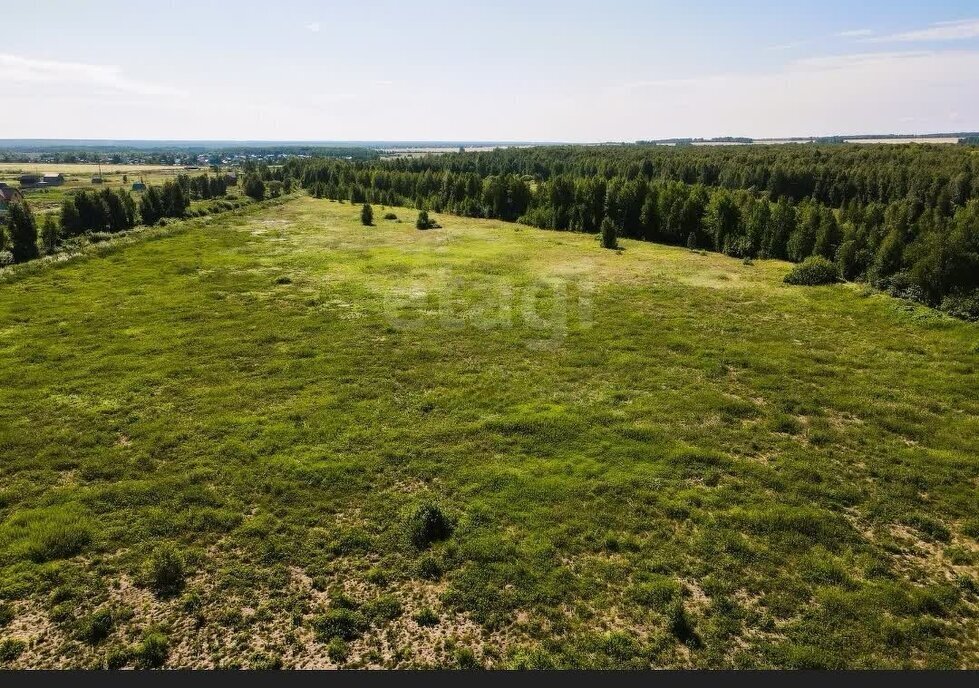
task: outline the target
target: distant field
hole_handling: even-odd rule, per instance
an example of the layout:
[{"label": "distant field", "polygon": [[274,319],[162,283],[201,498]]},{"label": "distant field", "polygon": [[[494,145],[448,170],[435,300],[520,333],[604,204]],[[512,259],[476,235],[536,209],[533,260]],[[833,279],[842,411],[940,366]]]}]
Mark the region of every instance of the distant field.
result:
[{"label": "distant field", "polygon": [[[625,240],[623,252],[603,250],[592,236],[440,215],[443,229],[414,230],[415,211],[375,207],[376,227],[361,227],[356,206],[304,198],[265,210],[189,223],[128,245],[99,245],[89,256],[0,278],[0,560],[1,638],[9,667],[132,666],[210,667],[979,667],[979,327],[849,285],[802,289],[781,282],[789,266]],[[418,514],[447,514],[445,529],[420,530]],[[392,209],[404,223],[380,219]]]},{"label": "distant field", "polygon": [[868,139],[847,139],[846,143],[865,144],[902,144],[911,143],[934,144],[958,144],[958,137],[942,137],[920,138],[908,137],[906,138]]},{"label": "distant field", "polygon": [[[15,172],[18,176],[22,173],[28,174],[63,173],[67,175],[90,175],[98,172],[100,165],[85,163],[6,163],[0,163],[0,175],[9,175]],[[185,171],[183,166],[170,166],[149,164],[145,165],[139,164],[119,164],[105,163],[101,166],[103,173],[127,173],[154,172],[175,174]]]}]

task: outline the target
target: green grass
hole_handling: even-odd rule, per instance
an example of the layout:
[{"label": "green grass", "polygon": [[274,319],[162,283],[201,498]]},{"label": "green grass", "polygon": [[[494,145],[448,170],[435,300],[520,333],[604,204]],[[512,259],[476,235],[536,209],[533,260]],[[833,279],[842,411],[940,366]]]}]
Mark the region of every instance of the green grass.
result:
[{"label": "green grass", "polygon": [[[100,246],[84,257],[16,272],[0,284],[0,594],[15,616],[0,632],[7,666],[562,667],[977,667],[977,487],[979,479],[979,327],[848,285],[797,288],[781,282],[790,267],[623,240],[621,252],[601,249],[594,237],[439,215],[441,229],[419,232],[408,222],[361,226],[358,206],[303,198],[270,208],[194,222]],[[92,643],[78,643],[79,630],[105,619]],[[152,572],[175,584],[157,595]]]}]

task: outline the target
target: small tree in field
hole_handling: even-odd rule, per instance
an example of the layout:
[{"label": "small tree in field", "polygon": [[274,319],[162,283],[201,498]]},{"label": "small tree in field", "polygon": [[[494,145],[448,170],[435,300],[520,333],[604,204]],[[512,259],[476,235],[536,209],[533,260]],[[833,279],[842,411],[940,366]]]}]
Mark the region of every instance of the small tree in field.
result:
[{"label": "small tree in field", "polygon": [[687,248],[691,250],[697,250],[697,240],[695,232],[690,232],[687,239]]},{"label": "small tree in field", "polygon": [[603,247],[609,249],[618,249],[616,227],[610,218],[606,217],[602,220],[601,229],[601,242]]},{"label": "small tree in field", "polygon": [[373,210],[370,204],[365,203],[362,207],[360,216],[362,224],[366,226],[370,226],[373,225]]},{"label": "small tree in field", "polygon": [[423,210],[419,212],[418,217],[416,221],[416,228],[422,230],[428,229],[432,227],[432,223],[427,212]]},{"label": "small tree in field", "polygon": [[59,239],[60,229],[52,214],[48,213],[45,217],[41,232],[41,240],[46,252],[49,254],[53,253],[57,245]]},{"label": "small tree in field", "polygon": [[39,253],[37,244],[38,234],[35,220],[28,206],[24,203],[14,203],[9,207],[8,228],[14,261],[18,263],[38,258]]},{"label": "small tree in field", "polygon": [[254,200],[258,201],[262,201],[265,196],[266,188],[264,182],[256,175],[249,175],[244,184],[244,188],[245,194]]}]

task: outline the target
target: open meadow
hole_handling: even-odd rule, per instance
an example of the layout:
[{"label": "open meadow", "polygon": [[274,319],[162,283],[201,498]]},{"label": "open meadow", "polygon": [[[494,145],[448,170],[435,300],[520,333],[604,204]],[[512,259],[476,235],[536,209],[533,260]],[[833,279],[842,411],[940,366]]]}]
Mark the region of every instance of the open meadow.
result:
[{"label": "open meadow", "polygon": [[782,283],[790,265],[623,239],[621,251],[603,250],[594,236],[439,214],[440,229],[415,230],[415,210],[375,206],[374,227],[361,226],[358,206],[302,196],[275,206],[174,224],[139,239],[93,245],[85,256],[9,269],[0,283],[0,661],[7,667],[960,667],[979,663],[979,326],[849,284],[803,288]]}]

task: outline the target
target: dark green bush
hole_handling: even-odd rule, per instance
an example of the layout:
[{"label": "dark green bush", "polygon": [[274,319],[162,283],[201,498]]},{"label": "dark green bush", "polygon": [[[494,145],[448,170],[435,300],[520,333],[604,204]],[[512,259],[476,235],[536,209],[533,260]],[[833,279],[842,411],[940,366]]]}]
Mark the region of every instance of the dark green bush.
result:
[{"label": "dark green bush", "polygon": [[335,639],[346,640],[352,640],[358,638],[367,627],[366,619],[360,613],[350,609],[342,608],[338,609],[331,609],[313,619],[312,626],[318,638],[325,642]]},{"label": "dark green bush", "polygon": [[114,620],[111,612],[107,609],[101,609],[80,621],[78,635],[79,639],[93,645],[100,643],[110,635],[114,626]]},{"label": "dark green bush", "polygon": [[447,539],[451,535],[453,528],[451,520],[441,507],[437,503],[428,502],[418,506],[410,515],[407,522],[407,529],[409,538],[414,546],[419,549],[423,549],[435,542]]},{"label": "dark green bush", "polygon": [[784,281],[789,284],[811,286],[829,284],[839,281],[839,271],[833,263],[821,256],[810,256],[797,265],[785,276]]},{"label": "dark green bush", "polygon": [[365,604],[363,608],[363,612],[367,619],[373,623],[378,624],[398,618],[403,614],[403,607],[400,601],[392,595],[383,595]]},{"label": "dark green bush", "polygon": [[157,668],[164,665],[169,654],[169,643],[167,638],[161,633],[157,631],[149,631],[144,636],[142,641],[136,650],[136,656],[141,666],[145,668]]},{"label": "dark green bush", "polygon": [[133,658],[133,651],[129,648],[121,646],[114,646],[107,651],[105,657],[105,665],[106,669],[113,670],[121,669],[129,664]]},{"label": "dark green bush", "polygon": [[440,579],[444,572],[444,568],[439,557],[433,554],[428,553],[420,557],[416,565],[416,570],[419,577],[428,580],[436,581]]},{"label": "dark green bush", "polygon": [[340,637],[333,637],[330,641],[327,647],[327,654],[330,660],[338,664],[346,661],[349,656],[349,649],[346,643]]},{"label": "dark green bush", "polygon": [[440,225],[429,217],[427,211],[420,211],[416,221],[416,229],[424,230],[441,227]]},{"label": "dark green bush", "polygon": [[10,624],[15,617],[14,607],[8,603],[0,603],[0,629]]},{"label": "dark green bush", "polygon": [[26,648],[26,644],[23,640],[17,639],[12,639],[8,638],[0,642],[0,664],[16,660],[23,652]]},{"label": "dark green bush", "polygon": [[383,219],[388,220],[397,220],[398,218],[396,214],[392,212],[388,212],[383,215]]},{"label": "dark green bush", "polygon": [[185,564],[184,559],[174,546],[169,544],[164,544],[154,550],[146,564],[144,574],[147,585],[159,595],[163,596],[175,594],[183,587],[185,580]]},{"label": "dark green bush", "polygon": [[429,607],[425,607],[413,616],[413,619],[419,626],[428,627],[438,624],[439,618],[437,614]]}]

